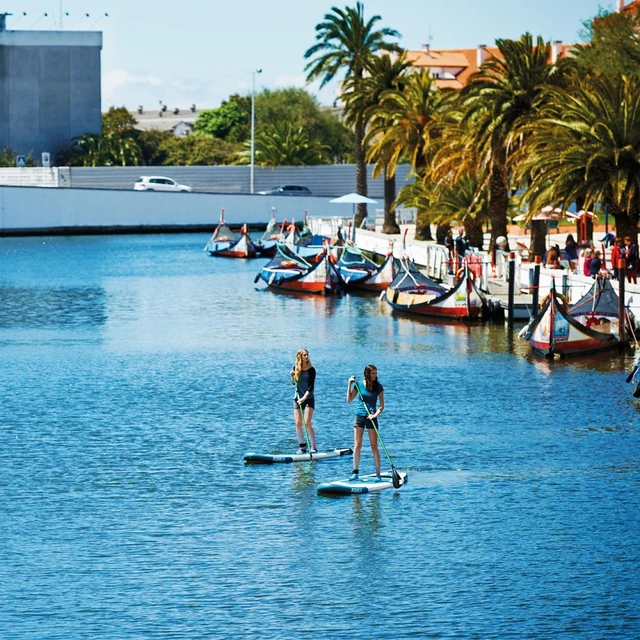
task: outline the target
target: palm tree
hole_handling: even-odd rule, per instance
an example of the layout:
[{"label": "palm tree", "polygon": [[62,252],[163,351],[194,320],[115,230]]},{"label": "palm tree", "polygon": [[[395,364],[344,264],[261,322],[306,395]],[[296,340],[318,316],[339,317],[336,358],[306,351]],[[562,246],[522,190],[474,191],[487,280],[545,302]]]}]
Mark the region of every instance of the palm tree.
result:
[{"label": "palm tree", "polygon": [[[411,63],[407,62],[404,56],[396,56],[385,53],[379,56],[374,56],[369,59],[366,66],[366,75],[362,78],[349,78],[343,85],[342,99],[345,104],[345,123],[351,126],[356,125],[359,118],[364,117],[365,124],[372,118],[376,118],[381,97],[386,91],[399,88],[406,70],[411,67]],[[396,197],[395,169],[387,171],[387,165],[381,168],[380,163],[375,164],[372,177],[377,178],[384,173],[384,221],[382,232],[392,234],[400,232],[396,219],[394,202]],[[365,159],[369,161],[376,159],[370,148]]]},{"label": "palm tree", "polygon": [[[474,75],[460,97],[461,119],[459,128],[467,161],[475,165],[479,164],[486,173],[488,186],[491,227],[490,251],[499,235],[507,238],[507,212],[509,204],[509,166],[514,154],[524,141],[524,137],[513,135],[522,120],[533,112],[534,106],[544,87],[554,82],[559,75],[556,67],[549,64],[550,45],[538,36],[535,46],[531,35],[527,33],[518,40],[497,40],[496,45],[501,53],[488,59]],[[460,166],[460,171],[467,171],[466,163]]]},{"label": "palm tree", "polygon": [[[373,170],[380,172],[384,170],[386,175],[394,175],[399,162],[404,160],[410,163],[413,172],[423,178],[434,143],[440,136],[442,118],[443,94],[438,90],[429,72],[424,69],[407,75],[398,86],[383,93],[379,106],[372,114],[370,128],[367,138],[371,143],[369,157],[377,159]],[[431,239],[429,225],[416,224],[416,239]]]},{"label": "palm tree", "polygon": [[[352,77],[359,79],[363,77],[367,60],[378,51],[398,51],[397,45],[386,41],[388,37],[398,38],[401,34],[390,28],[373,29],[382,16],[375,15],[365,23],[364,14],[364,4],[357,2],[355,8],[347,7],[343,9],[332,7],[331,13],[325,14],[324,21],[316,25],[316,43],[305,52],[304,58],[309,61],[305,67],[308,82],[321,77],[320,89],[333,79],[339,72],[344,71],[347,79]],[[367,195],[367,186],[364,142],[365,132],[364,116],[357,119],[355,126],[356,189],[362,195]],[[360,224],[367,215],[366,205],[358,204],[356,212],[356,224]]]},{"label": "palm tree", "polygon": [[463,224],[466,236],[471,246],[482,248],[483,242],[483,225],[489,218],[489,211],[486,185],[483,187],[481,176],[477,174],[464,174],[458,178],[455,183],[447,184],[439,184],[418,176],[415,181],[403,188],[398,197],[398,202],[416,208],[428,219],[423,224],[435,223],[443,227],[449,228],[451,222],[455,220]]},{"label": "palm tree", "polygon": [[549,87],[544,97],[539,118],[522,127],[530,134],[521,152],[522,158],[518,171],[532,176],[532,181],[522,198],[528,200],[530,210],[552,203],[566,207],[579,198],[584,198],[584,205],[589,209],[602,202],[615,218],[617,235],[637,238],[637,228],[640,211],[640,84],[636,79],[623,76],[594,75],[583,79],[577,84],[564,90]]},{"label": "palm tree", "polygon": [[[265,167],[273,167],[285,165],[290,166],[299,166],[323,164],[328,163],[327,152],[329,148],[316,141],[311,142],[300,126],[296,127],[287,122],[276,122],[278,123],[264,125],[257,134],[255,140],[255,160],[258,165]],[[250,142],[246,142],[244,150],[238,156],[247,164],[250,160]]]}]

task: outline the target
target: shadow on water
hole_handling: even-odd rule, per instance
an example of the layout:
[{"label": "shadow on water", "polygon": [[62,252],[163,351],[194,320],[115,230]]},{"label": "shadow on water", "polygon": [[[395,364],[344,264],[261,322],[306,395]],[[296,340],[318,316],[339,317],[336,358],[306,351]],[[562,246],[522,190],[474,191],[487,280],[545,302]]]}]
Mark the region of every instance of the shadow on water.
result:
[{"label": "shadow on water", "polygon": [[107,296],[105,290],[99,286],[86,287],[27,288],[7,287],[0,287],[0,327],[31,328],[93,326],[105,324],[107,318],[106,308]]}]

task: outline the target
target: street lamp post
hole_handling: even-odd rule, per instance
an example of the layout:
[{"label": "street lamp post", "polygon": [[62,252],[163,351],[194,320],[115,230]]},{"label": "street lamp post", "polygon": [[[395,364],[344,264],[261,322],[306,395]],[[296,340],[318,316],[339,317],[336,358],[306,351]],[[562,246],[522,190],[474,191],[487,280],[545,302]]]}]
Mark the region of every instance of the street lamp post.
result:
[{"label": "street lamp post", "polygon": [[255,75],[262,73],[262,69],[255,69],[252,74],[252,85],[251,108],[251,139],[250,162],[250,193],[254,194],[254,171],[255,149]]}]

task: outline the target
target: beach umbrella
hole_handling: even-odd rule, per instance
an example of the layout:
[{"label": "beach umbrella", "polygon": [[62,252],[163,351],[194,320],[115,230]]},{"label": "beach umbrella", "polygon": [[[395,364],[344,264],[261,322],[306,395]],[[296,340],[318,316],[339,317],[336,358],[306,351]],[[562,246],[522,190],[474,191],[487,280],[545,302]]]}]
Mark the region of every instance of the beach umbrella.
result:
[{"label": "beach umbrella", "polygon": [[342,204],[353,204],[353,209],[352,213],[353,221],[353,240],[355,240],[355,205],[363,203],[370,204],[376,204],[377,201],[357,193],[350,193],[331,200],[330,201],[331,203]]}]

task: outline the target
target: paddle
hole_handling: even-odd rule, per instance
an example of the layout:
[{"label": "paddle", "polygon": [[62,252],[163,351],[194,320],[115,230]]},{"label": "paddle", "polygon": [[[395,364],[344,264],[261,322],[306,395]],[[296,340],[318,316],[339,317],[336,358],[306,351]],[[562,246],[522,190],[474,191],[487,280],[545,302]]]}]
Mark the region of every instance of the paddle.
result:
[{"label": "paddle", "polygon": [[357,382],[354,382],[359,397],[363,404],[367,413],[367,417],[371,422],[384,451],[392,470],[392,483],[395,489],[401,488],[403,481],[399,473],[394,466],[388,451],[380,435],[375,420],[377,419],[370,417],[372,416],[360,390]]},{"label": "paddle", "polygon": [[[304,416],[304,410],[302,406],[298,404],[300,411],[303,429],[304,434],[307,447],[307,451],[312,459],[311,445],[308,433]],[[299,404],[300,399],[297,387],[297,378],[294,373],[292,376],[294,381],[295,387],[295,399]]]},{"label": "paddle", "polygon": [[631,382],[637,371],[640,366],[640,362],[639,364],[636,364],[628,376],[627,375],[626,381],[627,383]]}]

